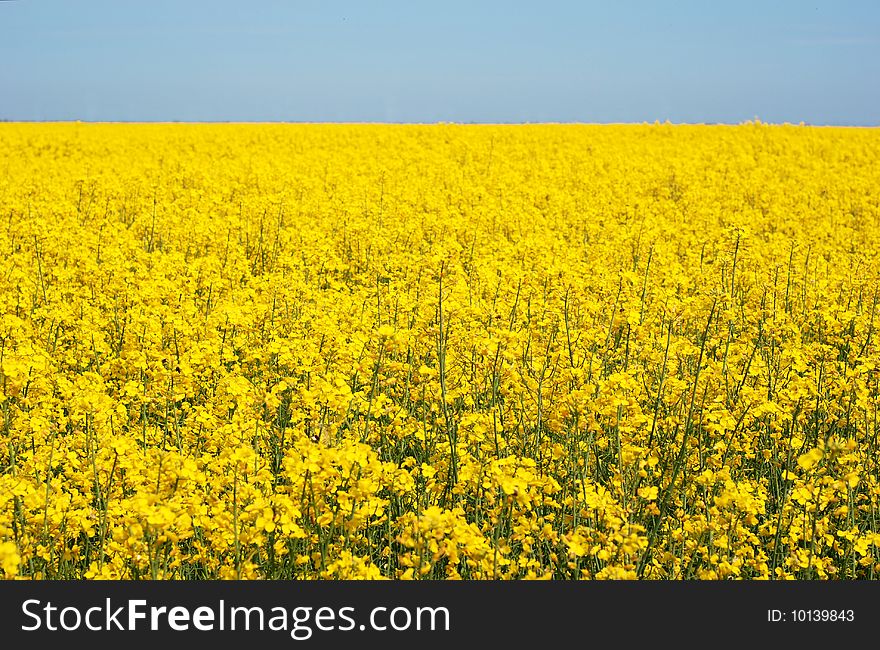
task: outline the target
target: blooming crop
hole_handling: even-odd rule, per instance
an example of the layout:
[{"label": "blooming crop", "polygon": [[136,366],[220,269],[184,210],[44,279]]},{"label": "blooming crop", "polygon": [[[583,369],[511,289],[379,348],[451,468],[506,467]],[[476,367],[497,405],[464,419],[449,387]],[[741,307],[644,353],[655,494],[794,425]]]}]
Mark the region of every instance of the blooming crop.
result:
[{"label": "blooming crop", "polygon": [[0,576],[50,578],[503,578],[873,578],[880,567],[878,458],[880,211],[880,131],[748,124],[738,126],[166,125],[5,124],[0,132]]}]

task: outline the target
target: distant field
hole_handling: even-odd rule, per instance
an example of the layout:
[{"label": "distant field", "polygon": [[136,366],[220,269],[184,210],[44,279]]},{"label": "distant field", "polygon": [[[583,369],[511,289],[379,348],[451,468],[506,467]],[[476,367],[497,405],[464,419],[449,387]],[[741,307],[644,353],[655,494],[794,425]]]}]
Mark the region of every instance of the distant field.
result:
[{"label": "distant field", "polygon": [[47,578],[280,578],[565,579],[874,578],[880,570],[880,421],[880,130],[785,126],[117,125],[0,124],[0,576]]}]

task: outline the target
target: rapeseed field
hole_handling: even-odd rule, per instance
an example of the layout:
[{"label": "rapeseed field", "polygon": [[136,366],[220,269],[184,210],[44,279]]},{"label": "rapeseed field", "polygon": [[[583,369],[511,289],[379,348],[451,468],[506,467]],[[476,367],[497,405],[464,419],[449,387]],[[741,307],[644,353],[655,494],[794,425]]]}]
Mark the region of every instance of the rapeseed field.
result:
[{"label": "rapeseed field", "polygon": [[48,579],[458,579],[865,579],[880,572],[878,405],[880,401],[880,130],[755,124],[732,126],[612,125],[0,124],[0,577]]}]

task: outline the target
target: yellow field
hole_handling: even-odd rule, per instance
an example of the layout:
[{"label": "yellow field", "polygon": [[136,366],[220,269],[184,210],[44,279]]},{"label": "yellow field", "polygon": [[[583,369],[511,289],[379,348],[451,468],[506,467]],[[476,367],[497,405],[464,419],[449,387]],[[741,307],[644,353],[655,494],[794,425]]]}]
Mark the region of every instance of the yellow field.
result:
[{"label": "yellow field", "polygon": [[880,233],[880,130],[753,125],[736,126],[172,125],[4,124],[0,134],[0,575],[45,578],[873,578],[880,569],[878,452]]}]

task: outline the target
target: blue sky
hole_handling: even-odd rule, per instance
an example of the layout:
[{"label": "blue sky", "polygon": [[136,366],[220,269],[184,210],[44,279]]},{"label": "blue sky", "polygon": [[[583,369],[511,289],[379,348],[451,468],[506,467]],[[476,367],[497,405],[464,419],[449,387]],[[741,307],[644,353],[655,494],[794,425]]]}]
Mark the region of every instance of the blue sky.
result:
[{"label": "blue sky", "polygon": [[632,122],[738,122],[754,119],[822,124],[880,124],[880,1],[702,1],[457,1],[312,2],[255,0],[13,0],[0,3],[0,118],[26,120],[173,121]]}]

